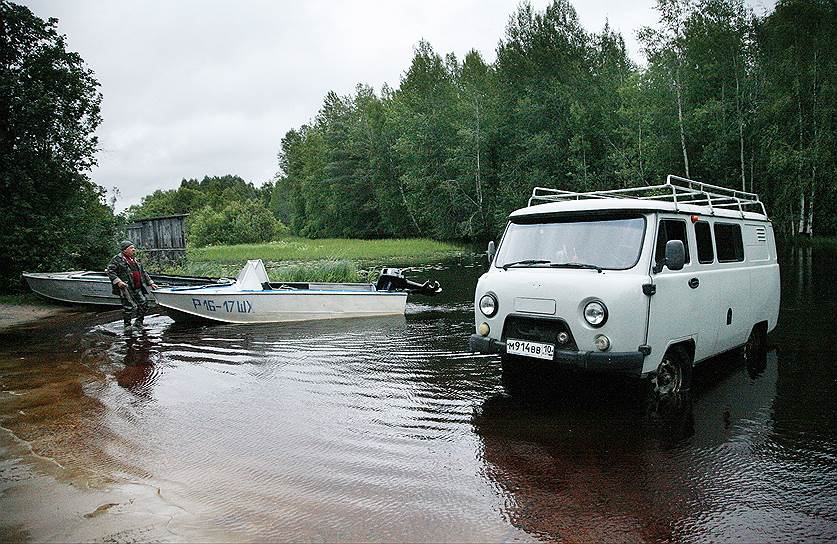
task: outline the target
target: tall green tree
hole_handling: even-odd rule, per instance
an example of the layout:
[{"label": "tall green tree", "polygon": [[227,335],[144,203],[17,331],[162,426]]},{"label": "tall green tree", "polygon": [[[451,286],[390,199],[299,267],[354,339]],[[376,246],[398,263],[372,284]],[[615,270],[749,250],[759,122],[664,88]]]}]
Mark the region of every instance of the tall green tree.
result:
[{"label": "tall green tree", "polygon": [[837,175],[835,121],[835,106],[837,98],[837,4],[830,0],[781,0],[776,5],[775,10],[761,21],[758,28],[758,73],[763,89],[759,106],[759,134],[765,162],[763,173],[766,180],[761,186],[771,207],[783,221],[786,234],[812,235],[819,224],[824,232],[834,233],[837,228],[835,209],[837,197],[834,179]]},{"label": "tall green tree", "polygon": [[[685,63],[686,49],[685,23],[693,7],[689,0],[657,0],[657,10],[660,15],[660,27],[647,27],[640,30],[639,36],[649,63],[649,73],[652,92],[663,100],[656,103],[658,108],[654,130],[656,137],[652,144],[660,155],[671,154],[671,146],[665,143],[674,140],[671,136],[676,133],[679,138],[679,152],[682,157],[681,168],[674,170],[688,178],[691,174],[689,156],[690,139],[687,130],[689,106],[686,102],[685,73],[687,67]],[[674,118],[667,114],[670,110],[677,114]],[[662,162],[671,162],[663,157]]]},{"label": "tall green tree", "polygon": [[502,207],[506,210],[521,206],[534,186],[547,186],[582,189],[581,184],[585,178],[586,144],[580,138],[573,143],[573,125],[578,125],[583,114],[579,107],[585,82],[590,80],[586,65],[587,51],[587,37],[571,4],[565,0],[556,0],[539,14],[527,3],[522,4],[509,20],[504,37],[497,48],[496,70],[499,96],[498,147],[500,155],[498,175],[503,181],[498,190]]},{"label": "tall green tree", "polygon": [[492,161],[497,122],[495,106],[497,102],[496,89],[492,70],[477,51],[473,50],[467,53],[456,73],[456,82],[458,93],[454,122],[457,138],[451,159],[451,165],[455,174],[449,183],[453,184],[453,197],[459,205],[458,215],[459,221],[457,232],[459,238],[478,239],[489,237],[493,229],[494,196],[497,187],[496,166]]},{"label": "tall green tree", "polygon": [[0,208],[0,291],[8,291],[20,288],[20,272],[69,268],[102,268],[112,250],[118,222],[104,200],[104,191],[90,180],[87,173],[94,164],[98,142],[94,133],[101,120],[100,105],[102,99],[95,76],[77,53],[67,51],[65,37],[58,33],[57,19],[42,20],[25,7],[2,0],[0,4]]},{"label": "tall green tree", "polygon": [[455,79],[456,59],[450,56],[444,60],[427,41],[421,41],[416,48],[410,67],[402,78],[400,88],[393,94],[391,118],[399,134],[393,146],[398,158],[400,174],[399,185],[405,197],[405,207],[417,225],[418,235],[427,235],[439,238],[451,238],[455,236],[457,223],[456,200],[462,196],[457,194],[454,179],[457,175],[451,164],[452,152],[458,142],[455,123],[457,92]]},{"label": "tall green tree", "polygon": [[623,38],[606,24],[600,32],[585,32],[569,0],[555,0],[540,12],[524,1],[512,14],[492,65],[471,50],[461,62],[452,55],[442,56],[426,40],[419,43],[397,89],[383,88],[379,96],[363,85],[351,96],[328,95],[315,121],[287,134],[280,153],[280,170],[272,201],[286,213],[295,232],[316,236],[426,236],[467,240],[495,237],[511,210],[523,205],[535,185],[580,191],[661,183],[669,173],[759,193],[775,221],[788,233],[835,232],[834,136],[834,2],[830,0],[782,0],[771,14],[759,20],[740,0],[658,0],[659,23],[639,32],[648,64],[639,68],[628,58]]}]

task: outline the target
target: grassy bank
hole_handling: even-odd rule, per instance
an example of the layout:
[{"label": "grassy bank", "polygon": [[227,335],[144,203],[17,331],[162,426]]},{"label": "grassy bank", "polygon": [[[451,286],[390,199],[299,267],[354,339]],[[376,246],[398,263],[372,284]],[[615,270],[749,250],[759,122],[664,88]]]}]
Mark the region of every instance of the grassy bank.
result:
[{"label": "grassy bank", "polygon": [[[372,268],[366,269],[361,268],[354,262],[346,260],[338,261],[316,261],[305,263],[293,263],[269,261],[264,263],[266,270],[271,281],[280,282],[342,282],[363,283],[375,281],[378,271]],[[195,276],[224,277],[235,277],[243,266],[243,262],[194,262],[188,261],[179,266],[166,268],[158,271],[168,274]]]},{"label": "grassy bank", "polygon": [[375,282],[380,266],[406,266],[430,263],[440,259],[459,255],[466,251],[464,247],[426,239],[374,240],[344,239],[312,239],[289,237],[282,240],[263,244],[251,244],[189,248],[186,262],[178,266],[154,271],[183,275],[234,277],[247,259],[263,259],[271,281],[304,282]]},{"label": "grassy bank", "polygon": [[235,262],[243,262],[249,259],[261,259],[265,261],[333,261],[348,260],[362,263],[373,261],[392,260],[394,265],[419,264],[428,262],[438,258],[460,254],[464,251],[463,247],[427,239],[397,239],[375,240],[345,239],[312,239],[289,237],[281,240],[263,244],[248,244],[229,246],[215,246],[200,248],[192,248],[188,250],[188,259],[191,263],[208,262],[224,263]]}]

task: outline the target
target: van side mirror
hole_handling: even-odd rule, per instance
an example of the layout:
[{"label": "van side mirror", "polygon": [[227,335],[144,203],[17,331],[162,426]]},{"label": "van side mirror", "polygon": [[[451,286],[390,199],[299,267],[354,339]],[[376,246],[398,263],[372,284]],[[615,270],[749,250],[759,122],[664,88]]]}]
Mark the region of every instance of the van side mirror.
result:
[{"label": "van side mirror", "polygon": [[495,243],[492,239],[488,244],[487,251],[487,256],[489,267],[493,262],[494,258],[496,254],[496,250]]},{"label": "van side mirror", "polygon": [[654,269],[655,274],[661,272],[664,267],[668,267],[671,271],[679,271],[684,267],[685,261],[685,246],[681,240],[670,240],[666,242],[665,251],[665,256],[663,262],[657,263]]}]

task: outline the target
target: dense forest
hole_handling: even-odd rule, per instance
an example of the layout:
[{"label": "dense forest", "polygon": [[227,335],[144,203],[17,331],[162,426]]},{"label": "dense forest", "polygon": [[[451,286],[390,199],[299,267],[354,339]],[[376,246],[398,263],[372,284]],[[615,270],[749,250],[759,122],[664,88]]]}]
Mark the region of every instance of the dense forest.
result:
[{"label": "dense forest", "polygon": [[[209,207],[220,214],[220,202],[238,201],[269,209],[279,222],[274,232],[290,231],[307,237],[428,237],[447,240],[482,240],[497,237],[509,212],[523,205],[534,186],[589,190],[662,183],[668,173],[760,194],[781,236],[837,233],[835,174],[835,132],[837,11],[834,0],[780,0],[770,14],[758,17],[739,0],[657,0],[658,25],[638,30],[646,62],[640,67],[629,58],[623,37],[607,26],[597,33],[584,30],[569,0],[555,0],[542,13],[524,1],[510,17],[491,65],[474,49],[461,58],[436,52],[428,41],[420,41],[397,89],[385,86],[378,92],[362,83],[347,97],[329,91],[313,121],[287,133],[281,141],[276,180],[257,190],[239,178],[238,191],[185,179],[179,189],[156,192],[128,212],[133,216],[204,211],[189,224],[202,223]],[[218,201],[219,187],[231,198]]]},{"label": "dense forest", "polygon": [[282,140],[272,210],[295,232],[305,236],[382,237],[427,236],[442,239],[485,239],[497,236],[509,212],[524,205],[533,186],[586,190],[662,183],[667,173],[759,193],[781,235],[835,233],[835,106],[837,14],[834,0],[780,0],[771,14],[758,18],[738,0],[658,0],[659,25],[638,31],[647,65],[638,67],[627,55],[623,37],[606,26],[599,33],[586,32],[569,0],[556,0],[542,13],[523,2],[512,15],[490,65],[474,50],[461,59],[436,52],[429,42],[420,42],[398,88],[376,91],[362,84],[348,97],[329,92],[313,121],[287,133]]},{"label": "dense forest", "polygon": [[41,20],[27,8],[0,0],[0,292],[20,290],[22,271],[100,268],[112,253],[120,222],[106,202],[103,189],[90,179],[88,172],[95,163],[95,153],[99,146],[95,131],[101,121],[100,106],[102,98],[94,75],[78,54],[66,50],[66,39],[57,33],[57,19]]}]

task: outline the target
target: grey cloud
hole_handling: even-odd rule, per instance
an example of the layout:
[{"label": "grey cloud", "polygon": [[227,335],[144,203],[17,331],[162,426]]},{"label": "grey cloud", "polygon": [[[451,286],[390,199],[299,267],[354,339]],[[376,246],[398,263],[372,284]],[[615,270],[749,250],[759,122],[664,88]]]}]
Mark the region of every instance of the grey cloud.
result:
[{"label": "grey cloud", "polygon": [[[102,110],[103,122],[98,132],[102,149],[91,177],[104,188],[119,187],[119,209],[135,203],[154,190],[176,187],[181,179],[233,173],[257,184],[270,180],[277,169],[276,158],[283,133],[312,119],[329,89],[345,95],[358,83],[397,86],[418,41],[424,37],[441,53],[454,52],[460,57],[474,47],[490,62],[495,58],[495,48],[518,1],[418,2],[289,2],[255,1],[236,2],[172,1],[133,2],[36,0],[25,2],[39,17],[58,17],[60,31],[67,35],[69,48],[79,52],[98,77],[104,97]],[[638,52],[631,34],[636,27],[655,22],[650,0],[641,4],[598,0],[575,3],[583,23],[589,31],[599,30],[607,16],[612,27],[623,32],[633,54]],[[537,0],[534,7],[542,10],[548,0]]]}]

